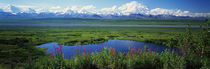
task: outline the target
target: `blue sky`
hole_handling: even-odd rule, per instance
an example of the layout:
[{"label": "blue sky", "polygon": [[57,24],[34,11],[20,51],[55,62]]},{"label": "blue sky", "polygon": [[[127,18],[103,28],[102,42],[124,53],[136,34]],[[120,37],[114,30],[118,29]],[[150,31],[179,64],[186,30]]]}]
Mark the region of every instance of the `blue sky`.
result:
[{"label": "blue sky", "polygon": [[93,5],[97,8],[95,9],[108,8],[113,6],[115,6],[113,5],[120,6],[124,4],[132,1],[136,1],[146,6],[150,9],[158,8],[171,9],[178,9],[186,11],[189,11],[195,13],[209,13],[210,11],[210,0],[0,0],[0,4],[4,4],[19,5],[33,6],[40,7],[48,8],[54,6],[59,6],[63,8],[64,8],[68,6],[78,6]]}]

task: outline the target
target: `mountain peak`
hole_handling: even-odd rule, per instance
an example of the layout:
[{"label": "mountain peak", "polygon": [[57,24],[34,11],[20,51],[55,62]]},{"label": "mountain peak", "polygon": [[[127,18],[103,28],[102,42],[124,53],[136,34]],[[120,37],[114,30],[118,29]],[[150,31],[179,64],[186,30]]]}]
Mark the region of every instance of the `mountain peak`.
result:
[{"label": "mountain peak", "polygon": [[8,11],[12,13],[18,13],[22,12],[20,8],[17,7],[12,5],[8,5],[7,8]]}]

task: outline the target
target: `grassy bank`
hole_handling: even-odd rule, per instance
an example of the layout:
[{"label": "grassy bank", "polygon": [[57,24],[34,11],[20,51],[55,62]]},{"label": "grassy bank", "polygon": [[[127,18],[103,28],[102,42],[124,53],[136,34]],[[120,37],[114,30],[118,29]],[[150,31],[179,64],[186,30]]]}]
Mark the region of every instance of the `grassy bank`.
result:
[{"label": "grassy bank", "polygon": [[[142,41],[154,43],[159,44],[166,45],[167,41],[168,40],[173,39],[178,36],[182,34],[185,32],[185,28],[152,28],[132,27],[21,27],[5,26],[1,26],[0,30],[1,30],[0,34],[0,38],[1,44],[9,44],[13,45],[18,43],[17,42],[26,41],[32,45],[37,45],[46,43],[51,42],[58,42],[59,44],[72,45],[79,44],[83,44],[96,43],[105,41],[109,39],[118,39],[129,40]],[[201,29],[194,28],[191,30],[195,33],[199,31]]]}]

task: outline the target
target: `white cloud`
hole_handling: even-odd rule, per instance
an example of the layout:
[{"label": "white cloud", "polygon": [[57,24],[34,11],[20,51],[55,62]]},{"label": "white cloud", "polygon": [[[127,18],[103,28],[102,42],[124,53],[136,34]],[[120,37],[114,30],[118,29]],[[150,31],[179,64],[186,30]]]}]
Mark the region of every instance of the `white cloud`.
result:
[{"label": "white cloud", "polygon": [[60,9],[62,7],[58,6],[54,6],[49,9]]},{"label": "white cloud", "polygon": [[61,12],[64,10],[59,6],[54,6],[50,8],[49,11],[50,12],[54,13]]}]

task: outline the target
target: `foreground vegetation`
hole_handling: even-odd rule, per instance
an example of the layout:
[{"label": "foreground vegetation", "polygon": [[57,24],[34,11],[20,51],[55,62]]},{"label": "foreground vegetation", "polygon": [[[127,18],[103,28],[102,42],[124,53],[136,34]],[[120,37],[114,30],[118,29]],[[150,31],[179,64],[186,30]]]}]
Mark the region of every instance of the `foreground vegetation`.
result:
[{"label": "foreground vegetation", "polygon": [[135,68],[142,69],[163,69],[161,68],[168,69],[177,69],[175,68],[182,69],[186,68],[189,69],[196,69],[200,68],[204,69],[209,68],[209,59],[205,58],[200,59],[201,57],[197,55],[201,55],[199,54],[192,54],[189,49],[191,48],[186,48],[186,49],[181,52],[183,53],[178,54],[173,51],[171,52],[164,50],[166,51],[159,54],[159,53],[152,52],[150,47],[148,51],[146,47],[143,49],[136,49],[135,47],[131,49],[130,49],[128,53],[125,53],[119,52],[113,48],[108,48],[110,49],[105,48],[101,51],[99,52],[89,53],[88,49],[87,49],[84,47],[83,46],[84,52],[82,55],[76,54],[75,55],[72,59],[64,59],[63,55],[62,54],[62,47],[58,47],[60,48],[56,48],[56,54],[52,55],[47,55],[38,59],[33,60],[29,61],[29,64],[25,64],[23,65],[27,68],[38,69],[99,69],[109,69],[107,68],[116,69],[137,69]]}]

